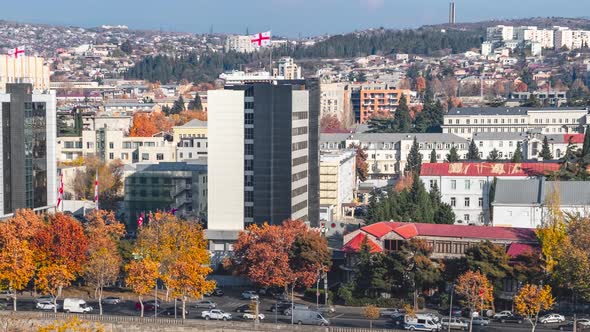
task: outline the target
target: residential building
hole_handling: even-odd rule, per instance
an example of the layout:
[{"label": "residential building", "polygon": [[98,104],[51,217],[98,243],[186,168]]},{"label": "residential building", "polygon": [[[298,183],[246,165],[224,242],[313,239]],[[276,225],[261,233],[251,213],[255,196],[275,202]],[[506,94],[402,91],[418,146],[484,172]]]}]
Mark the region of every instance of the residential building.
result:
[{"label": "residential building", "polygon": [[411,99],[411,91],[402,89],[362,89],[359,91],[360,95],[360,111],[358,121],[358,123],[365,123],[374,115],[382,115],[389,116],[394,114],[396,109],[399,105],[402,95],[405,95],[407,102],[410,103]]},{"label": "residential building", "polygon": [[55,208],[57,191],[56,136],[56,97],[54,92],[34,90],[33,84],[25,83],[7,83],[4,92],[0,94],[0,119],[2,123],[0,130],[0,147],[2,158],[0,165],[0,203],[0,217],[5,217],[20,209],[32,209],[40,211]]},{"label": "residential building", "polygon": [[560,166],[555,163],[506,163],[484,162],[459,162],[457,163],[427,163],[422,165],[420,178],[429,192],[436,185],[441,193],[441,200],[451,206],[455,214],[455,224],[464,224],[487,225],[492,224],[490,209],[490,187],[495,179],[525,179],[545,175],[552,171],[556,171]]},{"label": "residential building", "polygon": [[520,104],[525,102],[530,99],[534,95],[538,99],[541,104],[557,107],[567,103],[567,91],[561,90],[544,89],[531,92],[514,92],[510,94],[510,102],[514,101]]},{"label": "residential building", "polygon": [[354,122],[354,115],[352,111],[350,88],[346,83],[320,83],[320,118],[327,116],[336,116],[342,125],[347,128],[351,126]]},{"label": "residential building", "polygon": [[45,63],[45,59],[34,56],[25,56],[19,55],[17,59],[11,56],[2,54],[0,57],[0,93],[6,93],[6,84],[11,83],[31,83],[34,90],[46,90],[50,88],[50,84],[49,80],[50,76],[50,69]]},{"label": "residential building", "polygon": [[353,150],[338,152],[320,154],[320,207],[332,207],[330,210],[334,212],[329,221],[334,220],[340,220],[345,214],[344,208],[346,203],[352,203],[354,199],[354,193],[356,186],[356,152]]},{"label": "residential building", "polygon": [[227,52],[232,51],[240,53],[251,53],[257,50],[256,44],[251,41],[251,36],[237,35],[231,35],[227,37],[225,44],[225,51]]},{"label": "residential building", "polygon": [[289,57],[281,57],[277,62],[278,68],[273,68],[273,77],[280,77],[284,79],[290,80],[303,79],[301,72],[301,68],[295,63],[293,58]]},{"label": "residential building", "polygon": [[158,106],[154,103],[146,103],[134,101],[106,101],[104,105],[104,109],[106,113],[124,113],[132,115],[136,112],[146,112],[150,113],[158,109]]},{"label": "residential building", "polygon": [[467,154],[469,142],[467,139],[451,134],[430,133],[425,134],[382,133],[328,134],[323,133],[320,138],[320,151],[331,151],[344,150],[348,149],[352,146],[359,146],[363,148],[367,154],[368,176],[371,179],[387,179],[399,176],[404,170],[407,160],[414,138],[416,138],[419,145],[419,150],[422,155],[423,162],[429,162],[431,151],[435,149],[438,162],[443,162],[451,149],[455,147],[460,157],[464,158]]},{"label": "residential building", "polygon": [[544,138],[547,137],[549,149],[554,159],[560,159],[564,156],[570,141],[575,149],[582,148],[585,134],[550,134],[546,135],[534,134],[530,134],[526,144],[526,148],[524,151],[525,158],[529,159],[543,159],[539,157],[542,149]]},{"label": "residential building", "polygon": [[523,152],[523,156],[527,156],[527,146],[528,134],[520,132],[475,132],[472,138],[479,152],[479,157],[483,160],[487,159],[490,154],[493,150],[497,151],[499,160],[511,160],[518,144],[521,143],[521,148]]},{"label": "residential building", "polygon": [[173,138],[174,142],[178,142],[184,138],[207,138],[207,121],[203,121],[196,119],[194,119],[180,126],[175,126],[172,128],[173,134]]},{"label": "residential building", "polygon": [[176,155],[176,161],[185,161],[206,158],[207,154],[208,142],[207,138],[199,137],[190,137],[186,138],[182,138],[177,142]]},{"label": "residential building", "polygon": [[487,56],[491,55],[494,49],[493,44],[492,42],[487,41],[482,43],[481,52],[481,53],[483,56]]},{"label": "residential building", "polygon": [[317,226],[319,215],[319,156],[318,152],[319,90],[317,81],[299,81],[277,80],[275,84],[266,83],[227,85],[225,90],[209,91],[208,152],[209,180],[216,185],[210,188],[208,200],[208,230],[222,236],[218,231],[239,231],[249,224],[268,222],[277,224],[288,218],[307,220]]},{"label": "residential building", "polygon": [[499,226],[530,228],[542,227],[548,220],[549,213],[548,196],[556,192],[559,196],[559,210],[565,213],[577,214],[583,216],[588,216],[590,201],[590,182],[578,181],[547,181],[542,177],[538,179],[518,180],[514,181],[498,180],[493,203],[494,225]]},{"label": "residential building", "polygon": [[465,108],[455,109],[444,115],[444,122],[442,126],[443,133],[452,133],[462,137],[469,138],[476,132],[503,132],[524,133],[530,131],[537,130],[544,134],[569,133],[583,133],[585,125],[590,123],[587,108],[574,107],[554,108],[496,108],[487,107],[483,108]]},{"label": "residential building", "polygon": [[177,216],[185,218],[189,217],[206,219],[208,187],[207,170],[207,164],[202,162],[197,163],[175,162],[163,162],[155,164],[134,164],[125,166],[124,196],[125,206],[125,217],[129,229],[135,229],[137,220],[142,213],[146,216],[151,212],[162,211],[173,211]]},{"label": "residential building", "polygon": [[513,40],[515,36],[514,35],[514,26],[496,25],[498,26],[488,27],[487,30],[486,40],[491,42],[500,41],[506,41]]}]

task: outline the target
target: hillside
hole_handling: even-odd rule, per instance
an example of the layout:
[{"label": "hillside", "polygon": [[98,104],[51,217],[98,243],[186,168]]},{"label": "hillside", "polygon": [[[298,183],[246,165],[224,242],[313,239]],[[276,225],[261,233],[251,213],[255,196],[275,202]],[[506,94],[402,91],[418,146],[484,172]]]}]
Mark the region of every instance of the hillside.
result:
[{"label": "hillside", "polygon": [[586,17],[580,18],[548,17],[536,17],[532,18],[508,19],[500,19],[477,22],[461,22],[451,26],[448,24],[442,24],[427,26],[429,27],[439,29],[480,30],[482,30],[491,26],[501,25],[524,26],[537,26],[541,28],[549,28],[555,26],[565,26],[576,29],[590,30],[590,19]]}]

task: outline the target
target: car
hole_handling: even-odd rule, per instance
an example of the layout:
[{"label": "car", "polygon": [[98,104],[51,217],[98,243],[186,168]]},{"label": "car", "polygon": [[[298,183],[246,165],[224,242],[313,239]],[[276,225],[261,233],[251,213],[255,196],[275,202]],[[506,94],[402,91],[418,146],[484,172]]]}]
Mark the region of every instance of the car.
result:
[{"label": "car", "polygon": [[287,316],[291,316],[292,309],[297,310],[310,310],[309,306],[304,304],[294,303],[294,304],[283,311],[283,314]]},{"label": "car", "polygon": [[[37,302],[35,306],[36,309],[45,310],[55,310],[56,306],[53,302],[45,301],[39,301],[41,302]],[[58,303],[57,308],[58,311],[61,307]]]},{"label": "car", "polygon": [[108,296],[110,297],[105,297],[102,301],[103,304],[111,304],[113,305],[118,304],[121,302],[121,298],[117,296]]},{"label": "car", "polygon": [[576,321],[578,325],[579,326],[585,329],[590,329],[590,319],[577,319]]},{"label": "car", "polygon": [[245,304],[236,308],[234,311],[238,313],[244,313],[248,311],[251,311],[250,306],[250,304]]},{"label": "car", "polygon": [[405,310],[404,309],[392,308],[386,308],[388,309],[384,309],[380,310],[380,316],[385,317],[391,317],[394,315],[401,314],[399,313],[405,314]]},{"label": "car", "polygon": [[462,319],[454,317],[450,318],[442,318],[441,323],[442,327],[445,328],[449,329],[461,330],[463,331],[469,328],[469,324],[462,320]]},{"label": "car", "polygon": [[[585,331],[589,329],[590,327],[590,320],[586,319],[578,319],[580,320],[576,320],[577,326],[577,331]],[[569,321],[569,322],[562,324],[557,327],[558,330],[563,331],[573,331],[573,325],[574,327],[573,321]]]},{"label": "car", "polygon": [[44,295],[44,296],[39,297],[34,300],[35,303],[44,302],[54,302],[55,298],[52,296],[48,295]]},{"label": "car", "polygon": [[212,301],[208,300],[200,300],[202,301],[197,301],[195,304],[195,308],[205,308],[212,309],[217,307],[216,303]]},{"label": "car", "polygon": [[[256,316],[254,313],[244,313],[242,316],[243,319],[250,320],[254,320]],[[265,317],[265,315],[261,313],[259,314],[258,315],[258,320],[263,320]]]},{"label": "car", "polygon": [[508,316],[500,318],[499,321],[502,323],[514,323],[521,324],[526,321],[525,317],[518,315],[511,315],[513,316]]},{"label": "car", "polygon": [[0,299],[2,299],[8,301],[13,300],[15,293],[9,290],[4,290],[0,291]]},{"label": "car", "polygon": [[456,317],[461,317],[462,315],[462,309],[459,307],[453,306],[451,310],[451,316]]},{"label": "car", "polygon": [[390,320],[388,320],[386,324],[389,325],[394,329],[399,329],[404,326],[405,322],[405,315],[399,315],[397,316],[392,316]]},{"label": "car", "polygon": [[480,316],[481,317],[473,317],[473,318],[472,322],[474,326],[488,326],[490,323],[489,319],[485,318]]},{"label": "car", "polygon": [[557,323],[561,323],[565,321],[565,317],[563,315],[552,313],[553,314],[549,314],[542,316],[544,317],[539,318],[539,322],[542,324]]},{"label": "car", "polygon": [[65,298],[63,304],[63,311],[67,313],[89,313],[93,311],[93,307],[89,305],[88,304],[85,300],[78,298]]},{"label": "car", "polygon": [[[168,308],[167,308],[158,313],[159,316],[175,316],[175,312],[176,311],[176,315],[177,317],[182,316],[182,307],[177,307],[176,310],[175,309],[174,307],[170,307]],[[187,310],[185,310],[185,315],[188,316],[190,312]]]},{"label": "car", "polygon": [[244,299],[251,300],[255,300],[259,299],[258,293],[257,295],[255,291],[245,291],[241,293],[241,298]]},{"label": "car", "polygon": [[[144,311],[155,311],[160,308],[160,305],[159,300],[157,303],[155,300],[151,300],[149,301],[143,302]],[[140,302],[136,302],[135,305],[135,310],[140,311],[141,309],[141,304]]]},{"label": "car", "polygon": [[316,310],[317,311],[321,313],[328,314],[333,314],[335,313],[335,309],[334,306],[328,305],[321,305],[317,307]]},{"label": "car", "polygon": [[281,301],[277,302],[279,303],[273,304],[273,305],[270,309],[271,312],[282,312],[287,309],[291,307],[291,302]]},{"label": "car", "polygon": [[207,297],[214,296],[220,297],[224,295],[224,292],[220,288],[216,288],[210,292],[203,294]]},{"label": "car", "polygon": [[509,317],[513,315],[511,311],[509,311],[505,310],[507,311],[502,311],[493,315],[493,318],[499,320],[503,317]]},{"label": "car", "polygon": [[212,309],[208,311],[204,311],[201,313],[201,317],[207,320],[213,319],[220,320],[225,320],[223,321],[231,320],[232,317],[230,313],[225,313],[224,311],[217,309]]}]

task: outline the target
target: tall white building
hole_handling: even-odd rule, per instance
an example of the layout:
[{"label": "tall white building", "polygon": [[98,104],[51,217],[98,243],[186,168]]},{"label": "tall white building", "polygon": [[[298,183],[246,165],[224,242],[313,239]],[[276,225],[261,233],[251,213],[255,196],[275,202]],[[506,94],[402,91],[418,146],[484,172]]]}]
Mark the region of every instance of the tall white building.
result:
[{"label": "tall white building", "polygon": [[289,57],[283,57],[278,60],[278,68],[273,68],[273,77],[280,77],[283,79],[291,80],[300,79],[304,79],[301,72],[301,68],[295,63],[293,58]]},{"label": "tall white building", "polygon": [[354,114],[352,113],[351,96],[351,91],[347,84],[343,83],[320,83],[320,118],[327,116],[336,116],[340,121],[343,126],[348,127],[354,123]]},{"label": "tall white building", "polygon": [[231,35],[227,37],[225,45],[225,50],[226,52],[230,51],[234,51],[240,53],[251,53],[257,50],[256,44],[251,41],[252,37],[251,36],[237,35]]},{"label": "tall white building", "polygon": [[487,31],[486,40],[489,41],[504,41],[513,40],[515,36],[514,35],[514,27],[512,26],[499,25],[492,27],[488,27],[486,33]]},{"label": "tall white building", "polygon": [[40,90],[45,90],[50,88],[50,84],[49,80],[50,76],[50,71],[43,58],[32,56],[19,56],[15,58],[8,55],[0,55],[0,92],[5,92],[6,83],[29,83],[33,85],[33,89]]}]

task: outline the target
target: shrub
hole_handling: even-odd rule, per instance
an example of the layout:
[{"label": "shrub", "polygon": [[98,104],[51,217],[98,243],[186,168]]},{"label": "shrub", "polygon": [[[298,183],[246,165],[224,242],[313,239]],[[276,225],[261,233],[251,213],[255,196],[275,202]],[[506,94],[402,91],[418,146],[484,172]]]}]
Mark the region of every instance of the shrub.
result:
[{"label": "shrub", "polygon": [[[304,295],[304,299],[311,302],[315,302],[317,299],[316,292],[316,288],[310,288],[305,290]],[[320,295],[319,299],[320,303],[324,303],[325,295],[324,296],[325,292],[324,288],[319,290]],[[328,300],[329,304],[333,303],[334,297],[334,293],[328,290]],[[339,291],[339,297],[340,295],[340,289]]]}]

